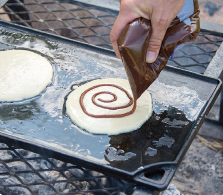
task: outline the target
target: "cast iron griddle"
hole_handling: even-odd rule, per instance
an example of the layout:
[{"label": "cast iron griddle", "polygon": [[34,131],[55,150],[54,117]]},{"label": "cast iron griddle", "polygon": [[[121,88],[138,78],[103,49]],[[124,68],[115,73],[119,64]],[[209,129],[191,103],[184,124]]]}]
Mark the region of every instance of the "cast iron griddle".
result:
[{"label": "cast iron griddle", "polygon": [[205,117],[221,90],[221,81],[167,66],[156,81],[147,90],[152,94],[153,104],[153,113],[151,118],[139,129],[132,132],[113,136],[91,134],[72,123],[66,114],[65,105],[66,97],[75,87],[94,79],[105,78],[127,78],[121,61],[114,56],[114,52],[78,42],[3,22],[0,22],[0,50],[15,49],[23,49],[35,52],[47,58],[52,64],[54,71],[53,83],[39,96],[19,102],[0,103],[0,130],[1,140],[9,141],[22,147],[42,154],[78,164],[96,170],[159,190],[165,189],[170,181]]}]

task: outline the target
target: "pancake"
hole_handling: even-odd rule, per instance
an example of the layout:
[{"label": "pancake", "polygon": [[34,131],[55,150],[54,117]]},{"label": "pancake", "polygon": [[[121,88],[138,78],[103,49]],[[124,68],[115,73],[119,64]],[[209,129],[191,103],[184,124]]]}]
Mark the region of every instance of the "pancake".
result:
[{"label": "pancake", "polygon": [[[129,112],[133,109],[134,103],[126,108],[121,108],[125,105],[129,104],[131,102],[132,92],[128,80],[124,79],[110,78],[108,79],[100,79],[92,81],[80,86],[69,94],[67,98],[66,105],[66,111],[71,120],[78,126],[93,134],[105,134],[112,135],[129,132],[137,129],[141,127],[150,117],[152,113],[152,103],[151,96],[148,91],[145,91],[137,101],[137,105],[134,113],[127,116],[121,117],[116,117],[116,115],[122,115]],[[118,87],[124,88],[130,96],[130,99],[124,90],[118,88]],[[94,104],[92,100],[93,96],[96,99]],[[83,104],[82,107],[80,103],[81,99]],[[82,108],[84,105],[85,113]],[[111,109],[103,108],[105,107],[109,107]],[[120,109],[115,109],[116,106]],[[117,87],[111,86],[113,85]]]},{"label": "pancake", "polygon": [[52,81],[53,73],[53,69],[50,63],[43,57],[33,52],[25,50],[10,50],[6,51],[1,51],[0,54],[0,101],[4,102],[19,101],[39,95]]}]

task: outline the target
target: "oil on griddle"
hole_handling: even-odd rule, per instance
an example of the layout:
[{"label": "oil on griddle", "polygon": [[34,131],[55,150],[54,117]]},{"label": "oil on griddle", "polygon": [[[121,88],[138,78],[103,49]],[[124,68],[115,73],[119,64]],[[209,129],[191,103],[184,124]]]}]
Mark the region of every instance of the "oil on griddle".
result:
[{"label": "oil on griddle", "polygon": [[[13,46],[38,52],[48,58],[52,63],[54,70],[54,77],[53,84],[48,87],[40,96],[20,102],[14,103],[1,103],[0,112],[3,123],[0,129],[12,135],[21,135],[25,138],[30,140],[35,141],[62,149],[67,149],[75,154],[80,154],[86,157],[90,156],[98,160],[99,163],[108,164],[114,167],[129,171],[135,171],[141,166],[152,164],[156,162],[173,161],[176,157],[192,127],[196,121],[195,120],[199,114],[204,103],[194,91],[183,87],[169,86],[158,81],[148,90],[152,93],[154,115],[145,123],[141,129],[128,133],[114,136],[100,135],[94,135],[89,133],[72,123],[65,113],[63,109],[67,94],[69,94],[73,86],[97,78],[126,78],[125,72],[121,61],[115,58],[79,47],[75,47],[41,37],[18,32],[1,27],[0,39],[2,43],[8,44],[8,47]],[[163,94],[159,94],[162,90]]]}]

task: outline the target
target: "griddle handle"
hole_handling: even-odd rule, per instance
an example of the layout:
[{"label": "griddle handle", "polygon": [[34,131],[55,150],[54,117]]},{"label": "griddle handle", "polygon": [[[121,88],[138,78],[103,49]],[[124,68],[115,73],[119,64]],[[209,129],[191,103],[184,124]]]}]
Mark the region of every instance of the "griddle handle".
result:
[{"label": "griddle handle", "polygon": [[149,186],[152,188],[150,189],[161,191],[165,190],[168,186],[176,171],[176,166],[166,166],[168,167],[164,167],[153,169],[147,170],[140,173],[134,177],[134,181],[138,183],[143,184],[148,187]]}]

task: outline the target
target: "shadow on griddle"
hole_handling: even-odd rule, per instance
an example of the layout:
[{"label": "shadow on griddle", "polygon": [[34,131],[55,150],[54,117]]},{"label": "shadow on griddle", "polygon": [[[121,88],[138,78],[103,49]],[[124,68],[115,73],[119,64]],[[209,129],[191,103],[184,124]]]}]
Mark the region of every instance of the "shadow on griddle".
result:
[{"label": "shadow on griddle", "polygon": [[106,149],[105,154],[106,152],[105,158],[110,164],[112,167],[116,167],[125,170],[129,171],[133,171],[140,167],[156,163],[163,162],[174,161],[186,139],[194,123],[188,120],[185,115],[182,111],[174,107],[170,107],[161,113],[157,114],[154,111],[151,117],[140,129],[127,133],[116,135],[108,136],[111,138],[109,143],[110,147]]},{"label": "shadow on griddle", "polygon": [[14,104],[14,103],[10,105],[9,103],[0,106],[0,117],[3,121],[16,119],[21,120],[25,120],[31,118],[41,112],[41,111],[38,104],[34,101],[31,101],[27,103],[22,103]]}]

